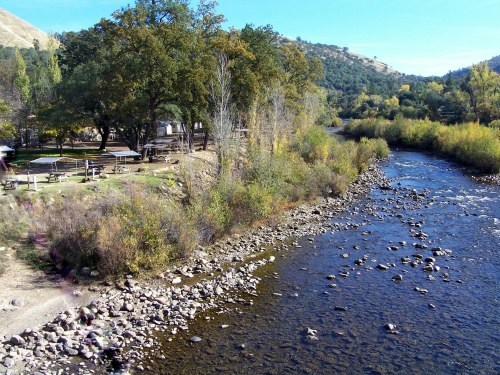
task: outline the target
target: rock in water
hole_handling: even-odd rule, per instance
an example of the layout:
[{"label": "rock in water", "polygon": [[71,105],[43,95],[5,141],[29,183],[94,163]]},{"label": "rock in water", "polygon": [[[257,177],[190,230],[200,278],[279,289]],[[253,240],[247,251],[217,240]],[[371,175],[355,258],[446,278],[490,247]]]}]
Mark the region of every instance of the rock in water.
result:
[{"label": "rock in water", "polygon": [[396,325],[390,323],[386,323],[384,326],[385,329],[388,330],[392,331],[395,330],[396,326]]},{"label": "rock in water", "polygon": [[201,338],[197,336],[194,336],[190,338],[189,341],[193,343],[197,343],[202,341],[202,339]]}]

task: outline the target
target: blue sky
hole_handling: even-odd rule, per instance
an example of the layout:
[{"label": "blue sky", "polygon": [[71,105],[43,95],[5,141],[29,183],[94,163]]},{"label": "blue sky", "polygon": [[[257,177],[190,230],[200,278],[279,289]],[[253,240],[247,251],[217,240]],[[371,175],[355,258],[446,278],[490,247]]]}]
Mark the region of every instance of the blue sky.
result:
[{"label": "blue sky", "polygon": [[[227,20],[225,27],[242,28],[247,22],[257,26],[271,24],[276,31],[289,38],[299,37],[307,41],[337,45],[379,60],[406,74],[438,75],[485,60],[500,54],[500,0],[282,0],[219,0],[219,12],[225,15]],[[0,0],[0,7],[24,19],[45,32],[75,31],[92,26],[103,17],[109,18],[114,10],[136,2],[125,0]]]}]

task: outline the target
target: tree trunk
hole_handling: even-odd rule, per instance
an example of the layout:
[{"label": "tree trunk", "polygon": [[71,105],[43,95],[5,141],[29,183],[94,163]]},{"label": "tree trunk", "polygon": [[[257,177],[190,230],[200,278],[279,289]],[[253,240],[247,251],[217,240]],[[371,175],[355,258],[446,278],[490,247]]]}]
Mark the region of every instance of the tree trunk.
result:
[{"label": "tree trunk", "polygon": [[107,141],[108,141],[111,129],[110,128],[109,124],[106,124],[101,127],[98,128],[98,131],[101,136],[101,140],[99,148],[99,150],[105,150],[107,145]]},{"label": "tree trunk", "polygon": [[192,152],[194,151],[194,140],[195,124],[193,120],[191,123],[190,133],[189,142],[189,151]]},{"label": "tree trunk", "polygon": [[203,146],[203,150],[207,150],[208,143],[209,137],[209,133],[207,129],[204,129],[204,137]]}]

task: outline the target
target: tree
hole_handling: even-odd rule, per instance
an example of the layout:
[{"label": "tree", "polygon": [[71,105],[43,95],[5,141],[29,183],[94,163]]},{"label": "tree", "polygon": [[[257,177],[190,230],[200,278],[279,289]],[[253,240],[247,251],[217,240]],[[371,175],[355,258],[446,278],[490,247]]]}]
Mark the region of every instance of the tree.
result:
[{"label": "tree", "polygon": [[429,118],[433,121],[439,121],[441,118],[441,114],[440,112],[445,103],[445,99],[443,95],[444,89],[444,85],[436,82],[432,81],[427,84],[424,92],[423,93],[423,99],[428,109],[429,114]]},{"label": "tree", "polygon": [[155,136],[158,117],[163,113],[166,105],[175,103],[179,95],[175,88],[180,88],[181,67],[189,65],[189,55],[190,29],[193,19],[186,0],[172,0],[150,1],[142,0],[136,2],[136,7],[124,9],[114,13],[115,21],[101,21],[100,26],[104,32],[104,45],[106,49],[108,65],[104,74],[108,79],[102,85],[102,95],[107,108],[112,108],[113,116],[119,121],[122,128],[118,129],[121,134],[128,137],[128,146],[137,151],[141,143],[147,142],[151,136]]},{"label": "tree", "polygon": [[55,139],[60,152],[60,156],[63,156],[63,147],[66,142],[66,140],[76,134],[81,127],[82,121],[81,115],[70,111],[63,101],[58,101],[57,103],[48,105],[38,111],[38,120],[40,128],[40,134],[48,134]]},{"label": "tree", "polygon": [[472,66],[466,79],[462,85],[463,90],[469,95],[469,99],[470,105],[474,114],[474,118],[478,122],[488,123],[493,120],[500,118],[500,76],[496,73],[490,70],[488,65],[486,62]]},{"label": "tree", "polygon": [[193,16],[193,26],[187,29],[185,34],[187,50],[185,56],[189,57],[180,66],[178,77],[174,83],[174,90],[178,95],[170,107],[174,106],[179,109],[184,130],[184,135],[188,142],[189,149],[193,150],[193,143],[195,127],[195,123],[202,123],[205,134],[204,148],[206,148],[210,129],[209,96],[209,82],[215,69],[216,59],[212,49],[214,40],[219,37],[221,30],[220,26],[224,18],[215,12],[216,3],[212,1],[202,1],[198,6],[197,10]]},{"label": "tree", "polygon": [[16,118],[17,126],[17,131],[21,139],[21,144],[23,143],[22,136],[26,130],[26,135],[25,140],[26,146],[27,148],[29,143],[28,134],[28,128],[24,129],[26,122],[27,116],[29,113],[29,104],[31,95],[30,80],[26,72],[26,64],[18,48],[16,46],[14,57],[15,65],[14,82],[14,86],[17,90],[19,107]]},{"label": "tree", "polygon": [[62,95],[67,99],[65,103],[75,112],[81,112],[98,131],[101,137],[99,150],[105,150],[111,129],[116,123],[111,110],[113,102],[106,100],[105,92],[108,91],[102,89],[108,79],[105,73],[110,71],[108,58],[109,52],[103,48],[103,30],[98,27],[92,27],[87,30],[83,30],[77,33],[72,32],[62,35],[62,47],[58,55],[62,68],[63,81],[60,89]]},{"label": "tree", "polygon": [[28,102],[30,98],[30,81],[29,77],[26,72],[26,65],[24,60],[18,48],[16,46],[15,53],[15,67],[14,84],[18,91],[20,100],[24,103]]},{"label": "tree", "polygon": [[267,106],[266,121],[264,127],[264,136],[266,139],[270,149],[271,155],[274,155],[275,151],[280,148],[280,143],[288,132],[291,131],[291,116],[286,108],[284,91],[281,85],[276,85],[273,87],[267,89],[267,100],[268,104]]},{"label": "tree", "polygon": [[10,113],[11,110],[9,106],[5,104],[4,100],[0,98],[0,143],[7,142],[13,140],[16,134],[16,129],[5,116]]},{"label": "tree", "polygon": [[233,128],[231,108],[231,75],[229,67],[229,60],[226,54],[217,54],[217,63],[213,78],[210,83],[210,97],[212,105],[212,133],[214,141],[218,164],[218,175],[220,176],[229,163],[232,150],[231,145],[231,137]]},{"label": "tree", "polygon": [[250,129],[250,143],[259,143],[262,132],[262,124],[256,110],[265,102],[265,87],[273,86],[279,79],[280,70],[278,62],[278,51],[276,44],[278,35],[269,25],[257,27],[248,24],[239,32],[233,30],[220,36],[219,40],[215,40],[215,49],[225,52],[231,61],[232,95],[235,111],[243,127]]}]

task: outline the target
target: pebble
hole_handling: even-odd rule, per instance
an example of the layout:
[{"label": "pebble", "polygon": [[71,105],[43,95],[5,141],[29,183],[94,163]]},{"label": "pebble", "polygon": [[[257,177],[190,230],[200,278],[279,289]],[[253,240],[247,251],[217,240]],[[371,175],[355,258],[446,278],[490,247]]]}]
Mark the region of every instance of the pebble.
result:
[{"label": "pebble", "polygon": [[194,336],[190,338],[189,341],[193,343],[197,343],[202,341],[202,339],[201,338],[197,336]]},{"label": "pebble", "polygon": [[13,345],[23,345],[27,342],[19,335],[13,335],[10,340],[10,343]]},{"label": "pebble", "polygon": [[18,298],[14,298],[14,299],[10,301],[10,303],[13,307],[14,306],[18,307],[23,306],[23,302],[19,299]]}]

